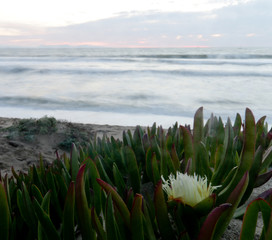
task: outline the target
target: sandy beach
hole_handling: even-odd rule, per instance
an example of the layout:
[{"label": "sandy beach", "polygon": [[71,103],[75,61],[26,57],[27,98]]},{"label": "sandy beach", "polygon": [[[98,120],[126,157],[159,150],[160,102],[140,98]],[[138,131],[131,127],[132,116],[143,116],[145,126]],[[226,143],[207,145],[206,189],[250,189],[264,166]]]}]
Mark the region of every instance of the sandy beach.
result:
[{"label": "sandy beach", "polygon": [[63,121],[57,121],[55,124],[54,129],[36,129],[39,127],[35,126],[35,119],[30,119],[6,118],[0,117],[0,169],[2,174],[10,173],[12,165],[16,171],[20,170],[27,171],[29,166],[38,163],[41,154],[44,160],[44,161],[49,163],[56,159],[56,149],[60,155],[64,153],[69,154],[69,149],[71,142],[82,143],[86,142],[95,137],[95,135],[101,137],[105,134],[108,136],[112,136],[115,138],[122,138],[123,131],[129,129],[133,130],[135,128],[133,127],[114,126],[74,123]]},{"label": "sandy beach", "polygon": [[[1,174],[10,174],[12,166],[17,171],[26,171],[32,165],[38,163],[41,154],[45,162],[49,163],[56,159],[56,149],[60,155],[64,153],[69,154],[69,147],[72,141],[78,143],[82,143],[94,138],[96,136],[102,137],[105,133],[108,136],[121,139],[123,131],[130,129],[132,132],[136,127],[113,126],[105,125],[85,124],[62,121],[53,122],[52,126],[45,129],[39,128],[35,125],[36,121],[37,120],[31,119],[24,120],[16,118],[4,118],[0,117],[0,166]],[[242,223],[242,221],[236,219],[231,221],[230,225],[222,237],[222,239],[239,239],[239,235]],[[254,191],[250,199],[253,200],[260,194],[266,190],[272,187],[272,179],[266,184],[254,190]],[[260,232],[262,227],[262,221],[260,217],[257,224],[257,236],[260,236]]]}]

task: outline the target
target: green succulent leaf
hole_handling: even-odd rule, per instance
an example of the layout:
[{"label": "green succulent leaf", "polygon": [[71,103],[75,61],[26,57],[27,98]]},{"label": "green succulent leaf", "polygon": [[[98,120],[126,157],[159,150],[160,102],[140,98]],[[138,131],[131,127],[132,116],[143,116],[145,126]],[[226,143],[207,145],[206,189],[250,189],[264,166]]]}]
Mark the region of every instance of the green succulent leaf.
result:
[{"label": "green succulent leaf", "polygon": [[33,204],[33,206],[35,210],[35,214],[36,213],[39,220],[49,239],[56,240],[60,240],[60,237],[55,227],[46,211],[44,211],[42,207],[34,197]]},{"label": "green succulent leaf", "polygon": [[229,118],[225,129],[225,134],[223,147],[221,147],[222,145],[219,146],[217,150],[216,156],[217,160],[216,169],[212,177],[211,181],[213,185],[220,185],[222,181],[228,172],[233,168],[233,163],[232,165],[234,155],[233,154],[233,140],[234,134],[233,129],[231,125],[230,119]]},{"label": "green succulent leaf", "polygon": [[264,171],[265,170],[271,165],[272,161],[272,146],[270,146],[265,152],[263,156],[263,158],[261,167],[260,171]]},{"label": "green succulent leaf", "polygon": [[17,202],[20,212],[20,213],[22,216],[27,225],[29,226],[32,231],[36,231],[37,227],[37,219],[33,209],[32,202],[28,191],[26,187],[24,182],[22,182],[22,192],[19,188],[17,191]]},{"label": "green succulent leaf", "polygon": [[249,181],[248,186],[240,203],[241,204],[243,204],[250,196],[253,190],[255,183],[257,179],[260,168],[262,162],[262,158],[264,150],[263,146],[260,145],[256,151],[255,153],[255,157],[251,169],[250,167],[249,176]]},{"label": "green succulent leaf", "polygon": [[84,175],[84,171],[86,166],[84,163],[80,168],[76,179],[75,192],[75,196],[77,213],[79,225],[82,234],[82,238],[85,239],[91,240],[95,239],[95,234],[92,228],[91,223],[91,215],[87,200],[85,189]]},{"label": "green succulent leaf", "polygon": [[231,204],[227,203],[225,203],[213,209],[207,217],[201,228],[198,236],[198,240],[208,240],[213,239],[214,231],[215,231],[215,227],[219,219],[223,213],[224,212],[231,207]]},{"label": "green succulent leaf", "polygon": [[61,220],[62,216],[62,208],[60,204],[57,188],[54,177],[55,176],[52,172],[52,169],[50,169],[47,173],[46,177],[47,181],[47,183],[52,192],[52,201],[54,205],[54,209],[55,208],[58,215]]},{"label": "green succulent leaf", "polygon": [[132,240],[144,240],[144,234],[143,221],[142,207],[142,203],[143,199],[142,195],[138,194],[137,193],[134,199],[131,211],[130,222],[131,228]]},{"label": "green succulent leaf", "polygon": [[145,168],[146,172],[146,173],[150,181],[151,180],[153,179],[152,166],[152,155],[155,153],[152,153],[151,147],[149,147],[146,152],[146,165],[145,163],[146,169]]},{"label": "green succulent leaf", "polygon": [[17,191],[17,205],[20,212],[20,214],[23,220],[28,224],[32,223],[31,222],[30,218],[24,205],[23,195],[21,190],[19,188]]},{"label": "green succulent leaf", "polygon": [[71,153],[70,160],[71,176],[73,181],[76,181],[76,179],[79,169],[79,155],[76,147],[74,143],[72,143]]},{"label": "green succulent leaf", "polygon": [[152,166],[152,170],[153,180],[154,185],[157,184],[161,177],[161,174],[160,174],[157,160],[156,155],[157,154],[153,153],[151,161]]},{"label": "green succulent leaf", "polygon": [[91,212],[92,223],[95,229],[99,239],[103,240],[107,240],[106,232],[105,232],[101,223],[98,217],[94,207],[92,207]]},{"label": "green succulent leaf", "polygon": [[117,187],[119,194],[124,193],[125,189],[126,189],[126,185],[124,181],[123,177],[118,168],[116,164],[114,162],[113,167],[113,175],[115,184]]},{"label": "green succulent leaf", "polygon": [[[51,191],[48,191],[45,195],[40,204],[40,202],[38,203],[42,206],[41,207],[48,215],[49,217],[49,209],[50,203]],[[40,221],[38,223],[38,240],[40,240],[47,239],[47,235],[46,230],[42,225]]]},{"label": "green succulent leaf", "polygon": [[41,205],[43,198],[42,194],[39,189],[36,185],[32,185],[31,188],[32,193],[35,198],[36,198]]},{"label": "green succulent leaf", "polygon": [[86,164],[86,171],[88,168],[88,177],[90,178],[93,191],[94,191],[94,205],[97,213],[100,214],[101,210],[101,188],[99,184],[97,183],[96,179],[101,177],[98,171],[98,170],[94,161],[88,158],[85,162]]},{"label": "green succulent leaf", "polygon": [[238,206],[245,192],[248,185],[249,177],[249,175],[247,171],[235,188],[231,193],[226,201],[226,203],[230,203],[232,206],[227,210],[223,213],[218,221],[218,223],[216,226],[215,231],[214,240],[220,239],[224,231],[225,230],[234,214],[234,213]]},{"label": "green succulent leaf", "polygon": [[152,224],[151,219],[152,218],[147,207],[147,205],[144,198],[143,199],[143,222],[145,237],[150,240],[156,240],[155,234],[154,231]]},{"label": "green succulent leaf", "polygon": [[114,209],[112,201],[111,193],[109,193],[108,196],[106,206],[106,215],[105,219],[106,225],[106,229],[107,239],[118,240],[120,239],[120,234],[117,223],[116,222],[114,215]]},{"label": "green succulent leaf", "polygon": [[96,166],[100,175],[101,178],[108,183],[112,185],[113,185],[113,184],[108,175],[103,165],[102,160],[100,156],[97,156],[96,161]]},{"label": "green succulent leaf", "polygon": [[74,226],[74,222],[75,204],[75,183],[72,181],[69,186],[66,198],[64,205],[63,218],[63,239],[66,240],[73,240],[75,239]]},{"label": "green succulent leaf", "polygon": [[124,131],[123,132],[123,142],[125,146],[127,146],[132,147],[130,135],[129,137],[129,134]]},{"label": "green succulent leaf", "polygon": [[211,195],[200,202],[193,207],[194,210],[198,215],[203,216],[207,215],[212,209],[214,207],[216,199],[216,195],[215,194],[211,194]]},{"label": "green succulent leaf", "polygon": [[239,136],[242,124],[242,120],[240,114],[237,113],[234,124],[233,128],[234,134],[234,136]]},{"label": "green succulent leaf", "polygon": [[209,158],[208,153],[205,146],[202,142],[199,143],[194,145],[195,153],[195,161],[196,171],[197,175],[204,177],[206,176],[208,179],[208,181],[210,181],[212,174],[212,172],[209,166]]},{"label": "green succulent leaf", "polygon": [[159,230],[161,234],[162,238],[167,240],[170,239],[174,239],[175,237],[174,232],[171,225],[168,215],[167,205],[164,198],[164,195],[162,187],[162,180],[160,180],[156,186],[154,196],[154,203],[155,207],[156,219],[158,224]]},{"label": "green succulent leaf", "polygon": [[189,173],[194,173],[195,171],[196,166],[194,158],[194,154],[193,139],[191,134],[188,129],[182,126],[180,127],[183,135],[184,147],[184,155],[185,153],[184,165],[187,166],[187,163],[189,159],[192,159],[192,162]]},{"label": "green succulent leaf", "polygon": [[133,189],[134,193],[140,193],[140,184],[141,182],[139,170],[135,154],[131,148],[126,146],[123,150],[125,161],[126,159],[126,164],[128,169],[129,177],[130,182]]},{"label": "green succulent leaf", "polygon": [[254,184],[254,188],[260,187],[261,186],[267,182],[268,181],[269,181],[272,176],[272,170],[269,170],[271,171],[265,173],[258,176]]},{"label": "green succulent leaf", "polygon": [[201,143],[199,142],[203,141],[204,134],[203,125],[203,107],[200,107],[196,112],[194,118],[193,136],[194,143]]},{"label": "green succulent leaf", "polygon": [[250,171],[251,168],[254,160],[255,151],[256,131],[255,120],[253,114],[247,107],[246,112],[245,128],[244,133],[244,142],[242,154],[239,166],[233,178],[228,186],[219,194],[218,199],[220,203],[225,202],[228,197],[237,185],[242,178],[245,173]]},{"label": "green succulent leaf", "polygon": [[113,200],[115,204],[115,205],[119,211],[127,227],[131,226],[130,225],[130,214],[128,209],[126,205],[123,200],[113,187],[111,186],[107,183],[100,179],[97,179],[97,181],[102,188],[109,194],[110,193]]},{"label": "green succulent leaf", "polygon": [[258,217],[258,213],[261,212],[262,214],[264,226],[263,227],[262,236],[265,236],[264,239],[271,239],[271,229],[270,231],[271,226],[270,219],[272,219],[272,208],[270,204],[263,199],[259,198],[253,201],[249,204],[247,208],[243,219],[243,223],[240,235],[240,240],[247,240],[254,239],[255,235],[257,221]]},{"label": "green succulent leaf", "polygon": [[171,147],[171,157],[175,171],[175,173],[178,171],[180,171],[180,163],[176,148],[175,144],[173,143]]},{"label": "green succulent leaf", "polygon": [[7,240],[9,239],[9,228],[10,216],[8,202],[6,192],[3,184],[0,180],[0,211],[1,215],[0,220],[0,239]]},{"label": "green succulent leaf", "polygon": [[259,209],[258,202],[255,200],[249,204],[247,208],[243,219],[243,223],[240,235],[240,240],[252,240],[254,239],[257,221]]},{"label": "green succulent leaf", "polygon": [[44,193],[45,192],[45,188],[42,182],[40,175],[37,170],[36,166],[34,164],[33,166],[33,183],[40,189],[41,193]]},{"label": "green succulent leaf", "polygon": [[266,229],[265,236],[265,240],[269,240],[272,239],[272,209],[269,210],[271,210],[270,213],[270,217],[268,223],[268,225],[265,225]]}]

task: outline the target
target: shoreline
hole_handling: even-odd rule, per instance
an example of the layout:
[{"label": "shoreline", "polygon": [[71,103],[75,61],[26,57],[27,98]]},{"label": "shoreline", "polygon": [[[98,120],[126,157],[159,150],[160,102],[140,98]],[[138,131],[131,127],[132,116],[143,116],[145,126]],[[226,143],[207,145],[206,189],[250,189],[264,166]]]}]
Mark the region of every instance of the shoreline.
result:
[{"label": "shoreline", "polygon": [[145,126],[151,126],[156,121],[158,125],[162,125],[165,129],[171,126],[177,122],[182,125],[189,124],[193,124],[194,112],[178,116],[172,115],[164,115],[148,113],[126,112],[128,113],[114,112],[93,111],[73,110],[53,110],[35,109],[15,107],[0,107],[1,117],[6,118],[17,118],[21,119],[36,118],[41,118],[45,116],[52,117],[56,118],[59,121],[68,121],[74,123],[90,124],[99,125],[115,125],[127,127],[128,126],[134,126],[138,125]]}]

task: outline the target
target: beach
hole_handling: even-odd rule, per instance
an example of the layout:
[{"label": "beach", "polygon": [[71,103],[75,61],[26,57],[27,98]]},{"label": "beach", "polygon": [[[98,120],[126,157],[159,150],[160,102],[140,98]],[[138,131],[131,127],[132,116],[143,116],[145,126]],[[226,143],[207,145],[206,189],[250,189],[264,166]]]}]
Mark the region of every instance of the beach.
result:
[{"label": "beach", "polygon": [[[110,137],[110,136],[121,139],[123,131],[129,129],[133,130],[134,127],[89,124],[73,123],[66,121],[57,121],[56,124],[55,129],[47,132],[35,131],[30,132],[30,131],[24,128],[28,126],[26,123],[30,121],[36,121],[33,119],[6,118],[0,117],[0,164],[1,174],[3,175],[11,172],[11,166],[17,171],[27,171],[30,166],[39,162],[40,155],[45,162],[49,163],[56,159],[56,149],[59,155],[61,155],[65,153],[69,155],[69,145],[72,141],[76,143],[85,143],[96,136],[101,138],[105,134]],[[21,122],[25,123],[25,126],[20,125]]]}]

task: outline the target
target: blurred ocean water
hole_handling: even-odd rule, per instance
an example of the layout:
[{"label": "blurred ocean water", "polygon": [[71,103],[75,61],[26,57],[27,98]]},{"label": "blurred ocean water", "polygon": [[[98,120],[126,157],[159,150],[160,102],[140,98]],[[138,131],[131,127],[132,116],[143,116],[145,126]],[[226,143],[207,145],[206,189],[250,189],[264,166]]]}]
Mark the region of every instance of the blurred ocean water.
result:
[{"label": "blurred ocean water", "polygon": [[259,48],[231,48],[135,49],[79,48],[10,48],[0,49],[0,116],[7,117],[41,117],[45,115],[54,116],[59,119],[88,123],[128,125],[151,125],[154,121],[166,127],[173,125],[177,120],[180,124],[191,123],[195,112],[200,106],[204,107],[205,118],[209,117],[211,113],[222,117],[225,122],[228,116],[233,121],[238,112],[244,118],[245,107],[249,107],[253,112],[257,121],[261,116],[267,115],[267,121],[271,126],[272,120],[272,106],[271,102],[272,90],[272,49]]}]

